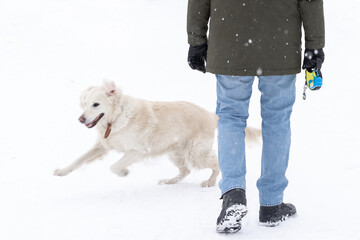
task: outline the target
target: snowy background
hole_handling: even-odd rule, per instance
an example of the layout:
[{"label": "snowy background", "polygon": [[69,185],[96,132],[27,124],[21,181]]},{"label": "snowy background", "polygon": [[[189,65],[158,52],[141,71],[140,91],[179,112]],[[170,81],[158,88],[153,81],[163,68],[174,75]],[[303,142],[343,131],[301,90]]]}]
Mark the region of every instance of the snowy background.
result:
[{"label": "snowy background", "polygon": [[[248,172],[247,178],[248,186],[247,192],[249,213],[243,222],[243,231],[233,235],[218,235],[215,230],[215,223],[221,207],[219,187],[200,188],[199,184],[209,176],[210,170],[193,171],[181,184],[170,186],[157,185],[158,180],[174,176],[178,170],[164,157],[149,160],[131,166],[129,176],[121,179],[110,172],[108,167],[122,155],[113,152],[103,160],[82,168],[63,178],[52,176],[53,170],[67,165],[84,152],[95,142],[96,129],[89,130],[78,123],[80,113],[79,98],[81,91],[91,85],[100,85],[103,79],[114,80],[126,94],[151,100],[184,100],[193,102],[213,112],[216,101],[214,76],[193,71],[187,66],[186,0],[0,0],[0,178],[0,240],[108,239],[305,239],[360,239],[360,160],[359,155],[360,139],[359,122],[360,112],[359,79],[357,75],[360,37],[359,2],[355,0],[325,0],[326,30],[326,59],[323,67],[324,85],[320,91],[308,93],[308,100],[302,101],[303,73],[298,75],[297,98],[292,118],[293,137],[288,177],[290,182],[285,194],[285,202],[292,202],[297,206],[298,216],[274,229],[258,226],[258,194],[255,183],[260,173],[261,145],[247,148]],[[257,127],[261,125],[259,100],[260,96],[255,85],[251,103],[249,125]]]}]

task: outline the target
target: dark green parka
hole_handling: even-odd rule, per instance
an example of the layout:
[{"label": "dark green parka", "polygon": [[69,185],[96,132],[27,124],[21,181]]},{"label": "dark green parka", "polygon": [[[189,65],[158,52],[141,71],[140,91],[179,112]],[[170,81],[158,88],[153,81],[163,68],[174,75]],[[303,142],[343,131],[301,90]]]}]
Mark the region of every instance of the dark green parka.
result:
[{"label": "dark green parka", "polygon": [[[206,68],[208,72],[217,74],[246,76],[269,75],[280,75],[295,74],[301,72],[301,28],[303,24],[305,35],[305,47],[309,49],[319,49],[324,47],[325,40],[323,0],[189,0],[187,20],[188,44],[193,45],[200,45],[208,42],[207,64]],[[207,37],[208,26],[209,20],[209,36]]]}]

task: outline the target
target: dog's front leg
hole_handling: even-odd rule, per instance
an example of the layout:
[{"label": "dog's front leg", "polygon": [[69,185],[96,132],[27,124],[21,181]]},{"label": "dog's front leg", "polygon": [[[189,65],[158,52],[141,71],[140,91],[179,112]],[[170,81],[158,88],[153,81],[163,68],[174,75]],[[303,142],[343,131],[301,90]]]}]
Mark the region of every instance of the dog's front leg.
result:
[{"label": "dog's front leg", "polygon": [[64,176],[68,174],[74,170],[78,168],[82,165],[93,161],[105,155],[108,151],[99,141],[98,143],[96,143],[94,147],[89,150],[89,151],[79,158],[77,160],[67,167],[60,169],[58,169],[54,171],[54,175],[59,176]]},{"label": "dog's front leg", "polygon": [[138,161],[144,158],[144,155],[141,153],[134,151],[128,151],[130,152],[125,152],[124,156],[121,159],[111,166],[111,171],[117,175],[122,177],[128,175],[129,171],[128,171],[127,167],[133,163]]}]

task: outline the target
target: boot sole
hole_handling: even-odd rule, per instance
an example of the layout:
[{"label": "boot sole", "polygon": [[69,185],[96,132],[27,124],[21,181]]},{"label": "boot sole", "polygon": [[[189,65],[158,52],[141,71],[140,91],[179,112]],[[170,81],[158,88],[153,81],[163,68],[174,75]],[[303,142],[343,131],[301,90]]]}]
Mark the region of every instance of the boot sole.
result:
[{"label": "boot sole", "polygon": [[241,228],[241,221],[243,217],[247,214],[248,210],[246,206],[244,205],[233,205],[228,208],[224,217],[217,226],[216,231],[220,233],[233,233],[237,232],[242,229]]},{"label": "boot sole", "polygon": [[278,226],[281,223],[289,219],[290,218],[292,218],[296,216],[296,214],[294,214],[290,215],[282,216],[279,220],[275,221],[259,222],[259,225],[267,227],[274,227]]}]

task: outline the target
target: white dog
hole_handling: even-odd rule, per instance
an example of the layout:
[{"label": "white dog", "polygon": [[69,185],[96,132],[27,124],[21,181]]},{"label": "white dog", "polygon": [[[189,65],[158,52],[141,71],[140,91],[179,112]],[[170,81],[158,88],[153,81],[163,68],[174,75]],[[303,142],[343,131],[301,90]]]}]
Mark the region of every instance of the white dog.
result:
[{"label": "white dog", "polygon": [[[110,150],[115,150],[124,153],[123,157],[111,167],[112,172],[120,176],[126,176],[128,172],[127,167],[133,163],[148,157],[167,154],[179,170],[179,174],[171,179],[160,180],[160,183],[171,184],[177,183],[186,177],[190,172],[191,167],[200,169],[205,168],[213,169],[209,179],[201,183],[201,187],[214,186],[219,172],[217,157],[212,147],[217,123],[217,116],[193,104],[186,102],[152,102],[123,95],[113,82],[108,83],[104,82],[103,87],[90,87],[81,94],[81,106],[85,111],[78,120],[89,128],[96,126],[99,133],[98,140],[94,147],[66,168],[55,170],[54,175],[65,176],[85,163],[93,161],[103,156]],[[254,140],[262,134],[259,129],[246,128],[247,140]]]}]

